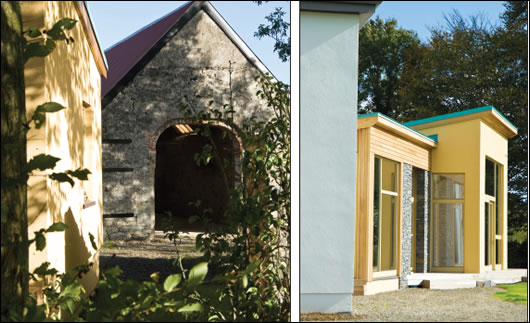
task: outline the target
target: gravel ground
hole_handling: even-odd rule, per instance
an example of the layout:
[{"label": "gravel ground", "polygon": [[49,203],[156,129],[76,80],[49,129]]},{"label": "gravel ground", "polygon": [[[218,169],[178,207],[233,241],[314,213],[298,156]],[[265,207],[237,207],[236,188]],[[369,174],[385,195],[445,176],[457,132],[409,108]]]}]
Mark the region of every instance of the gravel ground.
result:
[{"label": "gravel ground", "polygon": [[[157,235],[155,238],[149,241],[113,241],[114,246],[111,248],[105,248],[101,250],[100,259],[100,265],[102,270],[118,265],[123,271],[120,278],[141,281],[150,280],[150,275],[155,272],[159,272],[162,279],[176,272],[176,268],[173,264],[177,256],[176,247],[166,238]],[[178,250],[181,256],[190,258],[183,261],[184,268],[189,268],[199,260],[200,254],[195,251],[195,238],[192,236],[186,236],[181,239],[181,243]]]},{"label": "gravel ground", "polygon": [[447,290],[433,290],[413,288],[367,296],[354,296],[353,301],[353,313],[364,317],[355,321],[400,321],[404,322],[419,321],[487,321],[522,322],[527,321],[527,305],[506,302],[493,297],[496,292],[504,290],[496,287]]}]

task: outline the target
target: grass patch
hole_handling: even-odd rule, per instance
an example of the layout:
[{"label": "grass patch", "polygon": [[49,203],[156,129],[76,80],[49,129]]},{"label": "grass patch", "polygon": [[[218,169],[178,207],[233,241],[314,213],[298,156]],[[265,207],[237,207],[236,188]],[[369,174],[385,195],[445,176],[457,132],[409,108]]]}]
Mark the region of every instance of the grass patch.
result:
[{"label": "grass patch", "polygon": [[496,286],[506,290],[507,291],[499,292],[495,293],[494,296],[502,300],[522,304],[527,304],[527,282],[522,282],[514,284],[502,284]]}]

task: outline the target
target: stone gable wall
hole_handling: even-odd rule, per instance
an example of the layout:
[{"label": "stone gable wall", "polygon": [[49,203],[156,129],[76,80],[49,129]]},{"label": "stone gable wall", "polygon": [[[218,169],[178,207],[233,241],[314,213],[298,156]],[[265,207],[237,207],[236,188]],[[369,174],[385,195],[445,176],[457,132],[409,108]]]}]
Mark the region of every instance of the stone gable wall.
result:
[{"label": "stone gable wall", "polygon": [[269,115],[264,101],[256,97],[257,85],[255,77],[261,75],[260,71],[252,65],[210,17],[201,9],[187,24],[183,26],[143,69],[123,88],[103,110],[103,151],[104,219],[106,239],[145,239],[154,235],[154,170],[156,158],[155,144],[160,133],[170,125],[185,122],[177,107],[181,104],[192,105],[197,112],[208,109],[212,100],[217,107],[232,103],[235,109],[234,120],[237,126],[241,127],[245,119],[255,116],[261,119],[267,119]]}]

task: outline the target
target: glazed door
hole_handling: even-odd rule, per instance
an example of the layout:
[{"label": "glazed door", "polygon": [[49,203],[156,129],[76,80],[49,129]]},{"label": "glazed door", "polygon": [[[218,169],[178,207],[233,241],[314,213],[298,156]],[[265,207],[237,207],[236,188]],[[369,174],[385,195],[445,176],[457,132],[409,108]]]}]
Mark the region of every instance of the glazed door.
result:
[{"label": "glazed door", "polygon": [[501,269],[502,249],[502,242],[501,235],[497,234],[499,229],[499,221],[495,202],[492,198],[492,200],[485,202],[485,265],[492,265],[492,269]]}]

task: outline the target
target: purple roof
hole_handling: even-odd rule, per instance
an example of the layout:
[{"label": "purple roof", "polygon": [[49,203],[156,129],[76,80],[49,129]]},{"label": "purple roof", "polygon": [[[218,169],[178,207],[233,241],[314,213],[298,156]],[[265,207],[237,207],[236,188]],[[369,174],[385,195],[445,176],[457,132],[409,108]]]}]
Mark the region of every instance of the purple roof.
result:
[{"label": "purple roof", "polygon": [[175,24],[193,3],[191,0],[190,2],[178,8],[164,17],[144,27],[106,50],[105,53],[108,65],[108,74],[106,79],[102,77],[101,89],[102,98],[112,90],[116,85],[141,59]]}]

